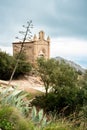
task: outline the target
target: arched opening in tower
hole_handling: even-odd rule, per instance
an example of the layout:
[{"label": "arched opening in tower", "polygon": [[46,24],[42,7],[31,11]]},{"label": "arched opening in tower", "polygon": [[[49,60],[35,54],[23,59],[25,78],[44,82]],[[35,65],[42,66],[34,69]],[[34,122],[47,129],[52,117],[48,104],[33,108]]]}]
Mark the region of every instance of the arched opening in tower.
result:
[{"label": "arched opening in tower", "polygon": [[40,50],[38,56],[39,57],[45,57],[45,51],[44,50]]}]

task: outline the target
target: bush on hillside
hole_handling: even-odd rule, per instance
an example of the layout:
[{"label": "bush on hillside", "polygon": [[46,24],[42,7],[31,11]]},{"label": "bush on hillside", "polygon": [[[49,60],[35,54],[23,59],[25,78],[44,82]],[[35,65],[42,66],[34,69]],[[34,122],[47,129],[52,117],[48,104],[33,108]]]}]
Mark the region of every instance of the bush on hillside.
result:
[{"label": "bush on hillside", "polygon": [[46,92],[46,96],[48,93],[49,88],[52,88],[52,92],[53,91],[56,93],[60,92],[59,91],[59,89],[66,87],[67,87],[67,86],[72,88],[74,85],[75,87],[75,85],[77,81],[77,76],[78,76],[75,69],[71,67],[63,61],[61,61],[61,63],[57,61],[54,59],[50,59],[46,60],[42,58],[38,59],[38,68],[39,76],[40,76],[42,81],[44,84],[44,85]]},{"label": "bush on hillside", "polygon": [[75,112],[79,112],[82,108],[84,104],[84,100],[86,100],[87,102],[87,98],[85,98],[85,93],[78,89],[76,91],[75,87],[74,89],[61,90],[61,92],[57,94],[56,94],[52,92],[49,93],[48,96],[43,96],[45,95],[41,96],[37,96],[32,102],[32,105],[34,105],[38,107],[42,108],[46,111],[44,112],[52,112],[56,111],[58,114],[62,115],[66,115],[73,114]]},{"label": "bush on hillside", "polygon": [[10,78],[12,71],[14,67],[14,62],[15,64],[13,57],[9,55],[4,52],[1,52],[0,50],[0,79],[2,79],[6,80]]},{"label": "bush on hillside", "polygon": [[[1,52],[0,50],[0,79],[5,80],[9,80],[13,70],[17,61],[16,57],[11,56],[8,54],[4,52]],[[14,77],[15,78],[16,78],[21,75],[28,74],[31,70],[32,69],[31,64],[25,61],[27,59],[24,59],[23,54],[19,60],[18,66],[15,72]]]},{"label": "bush on hillside", "polygon": [[[45,111],[50,112],[48,111],[54,112],[52,111],[57,111],[57,113],[62,113],[60,114],[68,115],[76,111],[80,111],[84,104],[84,102],[87,102],[87,87],[86,80],[83,82],[82,83],[84,84],[81,84],[78,78],[78,74],[75,69],[71,67],[67,64],[64,61],[60,63],[55,60],[52,59],[48,60],[43,59],[39,59],[38,64],[38,71],[41,78],[44,84],[45,89],[46,91],[46,95],[44,96],[36,97],[32,102],[32,104],[45,109]],[[48,93],[49,87],[51,91],[49,92]],[[86,73],[85,76],[86,77],[87,77]],[[85,79],[87,79],[87,78],[83,78]]]},{"label": "bush on hillside", "polygon": [[16,108],[9,106],[3,106],[1,107],[0,108],[0,128],[3,130],[33,130],[33,126],[31,122],[24,118],[23,117],[17,109],[16,111]]}]

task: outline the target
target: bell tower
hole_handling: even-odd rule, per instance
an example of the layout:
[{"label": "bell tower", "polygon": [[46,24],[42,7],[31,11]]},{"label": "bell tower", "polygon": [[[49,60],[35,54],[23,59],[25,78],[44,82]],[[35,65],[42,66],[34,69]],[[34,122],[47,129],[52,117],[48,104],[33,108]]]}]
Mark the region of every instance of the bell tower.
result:
[{"label": "bell tower", "polygon": [[39,33],[39,38],[40,40],[44,40],[44,33],[45,32],[41,31]]}]

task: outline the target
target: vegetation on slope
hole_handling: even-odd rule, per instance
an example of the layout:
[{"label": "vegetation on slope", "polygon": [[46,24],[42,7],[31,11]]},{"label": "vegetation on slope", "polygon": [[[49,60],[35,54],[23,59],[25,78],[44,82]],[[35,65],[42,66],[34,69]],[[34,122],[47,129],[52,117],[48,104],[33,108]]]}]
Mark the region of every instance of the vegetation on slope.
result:
[{"label": "vegetation on slope", "polygon": [[[16,60],[17,56],[14,57],[9,55],[10,54],[8,54],[4,52],[1,52],[0,50],[0,79],[7,80],[9,80],[13,70],[16,63]],[[21,54],[21,56],[18,63],[18,66],[14,75],[14,78],[16,78],[21,75],[28,74],[31,70],[32,68],[30,63],[26,62],[25,63],[25,59],[26,59],[24,54]]]},{"label": "vegetation on slope", "polygon": [[[45,94],[38,96],[36,96],[32,103],[28,100],[27,95],[27,94],[21,91],[15,90],[13,88],[10,92],[8,88],[0,92],[0,128],[3,130],[86,130],[87,122],[87,71],[85,74],[81,75],[74,69],[64,62],[59,63],[58,61],[52,59],[48,60],[43,59],[39,59],[38,62],[37,73],[41,78],[44,84],[45,90],[46,90]],[[0,61],[1,65],[0,70],[3,77],[4,75],[3,71],[4,72],[8,72],[10,65],[9,65],[11,62],[12,66],[14,62],[9,61],[11,60],[9,59],[14,57],[7,57],[7,54],[5,53],[0,52],[1,57]],[[9,66],[7,69],[7,62]],[[2,57],[6,57],[4,59],[4,61]],[[42,111],[41,107],[42,108],[44,109]],[[33,106],[35,105],[36,107]]]}]

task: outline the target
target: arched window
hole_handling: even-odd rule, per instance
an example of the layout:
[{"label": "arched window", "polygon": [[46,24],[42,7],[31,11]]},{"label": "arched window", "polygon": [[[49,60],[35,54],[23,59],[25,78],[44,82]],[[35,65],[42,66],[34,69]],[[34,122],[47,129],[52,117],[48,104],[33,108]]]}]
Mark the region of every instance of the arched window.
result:
[{"label": "arched window", "polygon": [[44,57],[45,55],[42,50],[41,50],[38,55],[38,57]]}]

